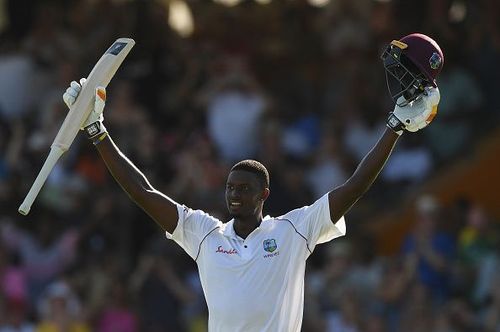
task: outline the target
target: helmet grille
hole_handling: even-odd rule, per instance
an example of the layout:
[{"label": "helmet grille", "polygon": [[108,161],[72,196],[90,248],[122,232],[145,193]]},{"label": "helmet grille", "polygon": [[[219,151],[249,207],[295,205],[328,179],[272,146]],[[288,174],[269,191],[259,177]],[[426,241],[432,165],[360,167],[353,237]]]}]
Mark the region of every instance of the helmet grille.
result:
[{"label": "helmet grille", "polygon": [[[416,99],[424,92],[424,88],[430,84],[426,78],[405,54],[404,53],[404,49],[402,49],[392,44],[386,48],[381,57],[383,62],[386,75],[386,81],[391,98],[400,106],[404,106]],[[401,99],[400,97],[405,97]]]}]

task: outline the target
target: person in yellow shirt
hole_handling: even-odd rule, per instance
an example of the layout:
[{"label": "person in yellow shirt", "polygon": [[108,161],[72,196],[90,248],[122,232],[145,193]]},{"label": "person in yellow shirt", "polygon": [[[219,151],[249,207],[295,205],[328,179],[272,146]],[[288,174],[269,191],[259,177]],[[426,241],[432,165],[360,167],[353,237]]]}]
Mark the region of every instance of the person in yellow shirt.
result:
[{"label": "person in yellow shirt", "polygon": [[40,317],[40,321],[36,327],[36,332],[90,332],[91,328],[84,321],[81,317],[80,303],[68,285],[62,281],[58,281],[48,286],[38,306],[38,312]]}]

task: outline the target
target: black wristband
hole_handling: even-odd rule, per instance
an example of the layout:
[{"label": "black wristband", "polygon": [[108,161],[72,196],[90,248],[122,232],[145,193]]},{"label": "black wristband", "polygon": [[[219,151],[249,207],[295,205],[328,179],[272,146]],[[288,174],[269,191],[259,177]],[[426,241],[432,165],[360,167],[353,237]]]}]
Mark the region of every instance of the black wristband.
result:
[{"label": "black wristband", "polygon": [[399,135],[401,135],[405,129],[405,127],[403,123],[391,112],[388,117],[386,122],[388,127],[392,129],[393,131]]},{"label": "black wristband", "polygon": [[92,139],[96,136],[101,133],[101,123],[98,121],[95,122],[85,127],[84,130],[86,134],[88,139]]}]

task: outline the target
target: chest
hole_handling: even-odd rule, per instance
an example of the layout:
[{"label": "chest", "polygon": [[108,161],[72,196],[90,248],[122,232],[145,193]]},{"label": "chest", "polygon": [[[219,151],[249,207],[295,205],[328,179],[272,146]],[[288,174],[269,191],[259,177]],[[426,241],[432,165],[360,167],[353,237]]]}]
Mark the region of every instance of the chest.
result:
[{"label": "chest", "polygon": [[[226,236],[223,231],[209,235],[200,248],[200,255],[197,261],[201,283],[211,312],[225,312],[228,308],[228,303],[247,314],[252,311],[255,317],[265,317],[267,310],[263,303],[274,303],[286,293],[286,289],[300,292],[303,282],[307,252],[306,242],[295,232],[293,228],[283,223],[271,229],[260,229],[251,233],[245,240],[235,236]],[[231,316],[237,315],[233,310]]]},{"label": "chest", "polygon": [[246,239],[242,239],[236,236],[228,236],[221,232],[216,233],[208,237],[200,250],[199,263],[203,263],[210,264],[211,267],[216,266],[222,269],[231,268],[229,269],[247,268],[251,266],[260,267],[272,266],[276,269],[279,264],[289,264],[291,257],[301,258],[296,256],[306,249],[305,242],[294,231],[292,227],[282,224],[275,227],[264,229],[259,229],[249,235]]}]

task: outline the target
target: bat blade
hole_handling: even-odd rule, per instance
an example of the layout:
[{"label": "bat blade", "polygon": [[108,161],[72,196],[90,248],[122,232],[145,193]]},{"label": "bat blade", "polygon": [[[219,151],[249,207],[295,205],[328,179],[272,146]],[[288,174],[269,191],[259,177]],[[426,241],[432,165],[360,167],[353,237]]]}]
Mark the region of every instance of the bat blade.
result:
[{"label": "bat blade", "polygon": [[71,107],[52,144],[50,152],[42,168],[25,198],[18,210],[22,215],[27,215],[33,203],[51,171],[62,154],[68,150],[79,131],[83,123],[87,118],[91,112],[94,104],[95,88],[99,86],[106,87],[132,48],[135,44],[135,40],[128,38],[118,38],[111,46],[101,57],[91,71],[76,101]]},{"label": "bat blade", "polygon": [[127,38],[119,38],[112,45],[103,55],[96,64],[88,76],[86,82],[81,91],[77,99],[70,109],[57,135],[51,146],[58,146],[65,151],[67,151],[77,135],[80,128],[92,110],[94,102],[95,88],[98,86],[106,87],[129,52],[135,43],[134,40]]}]

